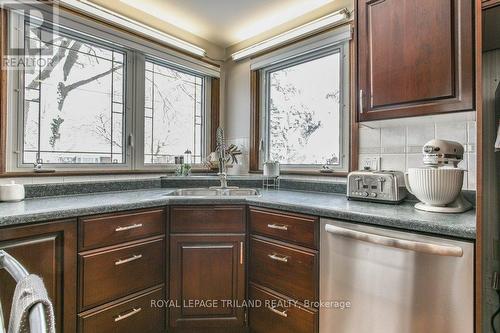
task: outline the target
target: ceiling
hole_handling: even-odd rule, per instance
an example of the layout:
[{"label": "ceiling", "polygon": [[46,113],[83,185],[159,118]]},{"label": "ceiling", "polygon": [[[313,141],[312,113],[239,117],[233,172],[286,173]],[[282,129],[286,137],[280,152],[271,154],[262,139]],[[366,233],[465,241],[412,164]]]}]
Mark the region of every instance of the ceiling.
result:
[{"label": "ceiling", "polygon": [[97,3],[106,2],[105,6],[119,13],[130,16],[151,16],[165,23],[204,39],[220,47],[225,48],[263,33],[328,5],[339,0],[139,0],[123,0],[109,1],[90,0]]}]

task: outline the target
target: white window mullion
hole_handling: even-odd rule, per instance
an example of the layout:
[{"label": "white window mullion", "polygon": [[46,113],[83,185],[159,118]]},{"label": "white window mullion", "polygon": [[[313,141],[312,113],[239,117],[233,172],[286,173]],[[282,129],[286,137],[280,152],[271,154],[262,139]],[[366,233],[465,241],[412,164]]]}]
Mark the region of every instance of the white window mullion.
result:
[{"label": "white window mullion", "polygon": [[135,54],[135,69],[134,96],[135,100],[134,105],[134,123],[133,138],[134,145],[133,149],[134,153],[134,169],[144,169],[144,147],[145,143],[144,130],[145,94],[145,56],[137,51]]},{"label": "white window mullion", "polygon": [[135,82],[140,79],[137,75],[137,59],[136,52],[130,51],[127,54],[127,69],[125,87],[126,95],[125,118],[126,120],[124,138],[125,151],[127,158],[127,164],[131,170],[135,168],[135,164],[136,152],[135,154],[136,145],[134,141],[130,140],[134,138],[135,126],[135,113],[136,111]]},{"label": "white window mullion", "polygon": [[205,77],[204,80],[205,83],[204,88],[204,103],[202,111],[202,116],[203,120],[202,125],[202,134],[203,138],[202,147],[202,159],[211,153],[211,130],[212,126],[211,121],[211,77]]}]

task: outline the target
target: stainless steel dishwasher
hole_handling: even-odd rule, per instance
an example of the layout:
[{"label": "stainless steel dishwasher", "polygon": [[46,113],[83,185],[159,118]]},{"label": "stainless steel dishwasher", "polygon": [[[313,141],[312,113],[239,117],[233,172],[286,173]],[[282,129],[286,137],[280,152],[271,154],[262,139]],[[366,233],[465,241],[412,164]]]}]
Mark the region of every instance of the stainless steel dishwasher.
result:
[{"label": "stainless steel dishwasher", "polygon": [[320,333],[336,332],[341,333],[466,333],[473,332],[474,313],[473,306],[473,272],[474,248],[473,243],[469,242],[446,239],[387,229],[325,219],[321,219],[320,248],[321,263],[320,270]]}]

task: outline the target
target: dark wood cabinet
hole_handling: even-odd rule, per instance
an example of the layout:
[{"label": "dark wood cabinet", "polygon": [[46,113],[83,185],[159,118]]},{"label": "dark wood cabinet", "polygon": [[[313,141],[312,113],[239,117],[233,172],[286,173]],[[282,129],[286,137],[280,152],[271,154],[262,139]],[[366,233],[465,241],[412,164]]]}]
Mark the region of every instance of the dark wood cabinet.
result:
[{"label": "dark wood cabinet", "polygon": [[198,329],[239,330],[245,326],[245,312],[243,307],[237,306],[237,302],[241,305],[245,299],[246,280],[245,275],[246,259],[245,206],[175,206],[170,208],[170,233],[169,297],[176,306],[170,307],[169,325],[175,331],[194,330]]},{"label": "dark wood cabinet", "polygon": [[317,289],[319,257],[317,251],[312,251],[305,248],[293,248],[284,244],[268,241],[264,239],[253,236],[250,240],[250,250],[249,254],[250,262],[249,272],[251,281],[263,286],[268,287],[302,302],[305,300],[310,301],[318,301],[318,287]]},{"label": "dark wood cabinet", "polygon": [[159,208],[151,210],[139,210],[122,212],[81,218],[79,225],[79,251],[88,250],[96,248],[118,244],[125,242],[148,237],[165,233],[165,208]]},{"label": "dark wood cabinet", "polygon": [[245,233],[245,207],[239,206],[175,206],[170,208],[170,232],[174,234],[181,233]]},{"label": "dark wood cabinet", "polygon": [[170,308],[170,326],[175,327],[242,327],[244,323],[244,313],[243,308],[234,306],[231,301],[243,303],[245,295],[245,235],[225,235],[217,236],[195,235],[175,235],[171,237],[170,260],[170,299],[176,302],[177,306]]},{"label": "dark wood cabinet", "polygon": [[[250,329],[256,332],[317,332],[318,309],[306,306],[306,300],[318,300],[318,245],[319,225],[317,217],[274,210],[240,205],[199,205],[135,210],[62,221],[0,229],[0,246],[17,259],[31,272],[42,277],[55,308],[57,332],[103,333],[110,332],[124,333],[141,331],[148,332],[170,332],[201,333],[244,332],[248,330],[247,311],[250,311]],[[10,304],[16,282],[4,271],[0,269],[0,295],[2,304]],[[286,308],[272,307],[273,302],[283,303],[288,300],[300,301]],[[247,300],[264,302],[263,306],[246,309]],[[246,215],[250,217],[250,235],[247,235]],[[250,270],[250,288],[247,282],[247,265]],[[4,305],[5,316],[9,317],[10,309]],[[152,306],[154,300],[160,306]],[[247,257],[247,238],[249,242]]]},{"label": "dark wood cabinet", "polygon": [[[249,247],[249,302],[261,302],[261,306],[250,308],[249,313],[249,326],[252,332],[287,332],[314,333],[318,332],[318,308],[305,305],[318,300],[319,296],[319,254],[317,250],[319,238],[319,221],[317,217],[254,207],[249,207],[250,242]],[[293,305],[285,306],[288,301],[292,301]]]},{"label": "dark wood cabinet", "polygon": [[162,287],[157,288],[153,288],[123,301],[115,302],[110,305],[79,314],[78,323],[79,321],[79,331],[83,333],[109,332],[130,333],[158,333],[166,331],[164,323],[165,317],[165,308],[160,306],[157,307],[151,306],[151,300],[161,300],[164,296],[164,291]]},{"label": "dark wood cabinet", "polygon": [[80,309],[88,309],[150,287],[162,284],[165,280],[164,269],[165,255],[164,236],[158,236],[138,242],[126,243],[119,247],[88,252],[79,253],[80,293]]},{"label": "dark wood cabinet", "polygon": [[413,116],[470,110],[474,110],[474,82],[473,11],[474,1],[466,0],[357,0],[358,90],[358,120],[363,121]]},{"label": "dark wood cabinet", "polygon": [[314,248],[318,248],[319,239],[318,218],[316,217],[300,214],[289,213],[268,209],[251,207],[249,210],[250,224],[250,233],[260,235],[307,247]]},{"label": "dark wood cabinet", "polygon": [[78,289],[78,333],[101,333],[110,332],[123,333],[140,331],[145,332],[164,332],[166,328],[166,309],[161,307],[151,307],[151,301],[166,300],[165,290],[167,276],[166,271],[167,260],[166,215],[165,207],[112,213],[80,218],[78,227],[79,235],[78,270],[79,274]]},{"label": "dark wood cabinet", "polygon": [[318,310],[299,306],[285,296],[277,294],[266,288],[261,287],[255,284],[251,283],[249,287],[249,299],[262,303],[261,306],[251,308],[249,313],[251,333],[287,333],[291,332],[296,333],[307,333],[318,332]]},{"label": "dark wood cabinet", "polygon": [[[76,233],[76,221],[68,221],[51,222],[40,224],[0,229],[0,248],[6,251],[23,265],[29,272],[40,276],[43,280],[49,296],[53,303],[55,312],[57,332],[63,332],[72,333],[76,331],[76,252],[77,248]],[[4,313],[4,318],[8,320],[10,313],[10,307],[15,287],[15,282],[5,270],[0,270],[0,298]]]}]

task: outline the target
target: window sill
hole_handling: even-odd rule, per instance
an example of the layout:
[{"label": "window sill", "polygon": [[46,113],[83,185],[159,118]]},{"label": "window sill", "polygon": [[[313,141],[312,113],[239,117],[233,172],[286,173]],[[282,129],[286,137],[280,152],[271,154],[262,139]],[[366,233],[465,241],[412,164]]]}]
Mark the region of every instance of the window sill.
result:
[{"label": "window sill", "polygon": [[[323,173],[316,169],[306,170],[281,169],[280,172],[281,175],[299,175],[310,176],[331,177],[346,177],[349,173],[345,171],[335,171],[331,173]],[[248,172],[251,174],[262,174],[262,170],[252,170]]]},{"label": "window sill", "polygon": [[[69,170],[41,173],[30,171],[9,172],[1,173],[0,178],[23,177],[43,177],[78,176],[105,175],[109,175],[146,174],[173,174],[175,170],[171,169],[159,169],[155,170],[149,169],[145,169],[143,170],[97,170],[73,171]],[[214,173],[214,171],[206,168],[194,168],[190,170],[193,173]]]}]

